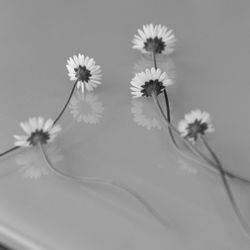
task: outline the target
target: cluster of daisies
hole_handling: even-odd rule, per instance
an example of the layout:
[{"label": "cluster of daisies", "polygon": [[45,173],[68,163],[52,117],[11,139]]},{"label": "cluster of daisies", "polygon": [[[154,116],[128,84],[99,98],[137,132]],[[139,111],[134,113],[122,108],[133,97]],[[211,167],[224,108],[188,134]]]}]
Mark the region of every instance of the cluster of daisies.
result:
[{"label": "cluster of daisies", "polygon": [[[72,99],[71,104],[72,111],[74,116],[77,116],[76,100],[78,99],[84,100],[92,105],[92,110],[95,111],[91,116],[77,118],[85,120],[90,123],[97,123],[103,111],[102,103],[98,102],[96,104],[96,98],[88,94],[89,92],[94,90],[97,86],[101,84],[101,69],[99,65],[96,65],[95,59],[83,55],[78,53],[78,56],[74,55],[75,56],[69,58],[66,66],[68,70],[68,75],[71,81],[74,81],[75,83],[70,95],[69,100]],[[27,135],[13,135],[16,141],[14,142],[15,148],[35,146],[41,144],[46,144],[53,141],[58,134],[61,130],[61,126],[57,124],[58,118],[60,118],[65,109],[69,102],[67,102],[66,105],[60,115],[54,120],[50,119],[46,120],[42,117],[33,117],[24,122],[21,122],[20,125],[26,134]],[[74,87],[78,88],[77,94],[73,97],[74,91]]]},{"label": "cluster of daisies", "polygon": [[[75,82],[75,87],[81,92],[81,96],[79,92],[72,100],[70,105],[73,115],[77,117],[78,111],[76,108],[76,98],[88,101],[93,101],[93,96],[85,96],[85,92],[93,91],[97,86],[101,84],[101,67],[95,63],[95,59],[79,54],[68,59],[66,66],[70,80]],[[144,25],[142,29],[138,29],[138,34],[136,34],[132,42],[134,49],[138,49],[144,54],[150,54],[155,57],[159,54],[167,55],[173,52],[176,40],[172,30],[164,26],[151,24]],[[53,141],[62,128],[57,124],[57,120],[48,119],[47,121],[41,117],[33,117],[21,123],[21,127],[27,135],[20,136],[14,135],[16,147],[25,147],[38,145],[39,143],[44,144]],[[136,74],[131,81],[131,93],[134,98],[141,97],[156,97],[165,91],[173,82],[169,75],[154,65],[154,67],[148,68],[144,71]],[[200,135],[204,135],[205,133],[215,131],[210,120],[210,115],[206,112],[196,111],[186,114],[184,120],[179,122],[178,129],[181,136],[196,142]],[[101,103],[98,103],[93,106],[97,113],[96,115],[91,117],[79,116],[78,120],[85,120],[91,123],[96,123],[101,115],[103,108]]]},{"label": "cluster of daisies", "polygon": [[[133,48],[138,50],[144,54],[151,54],[156,61],[156,55],[168,55],[173,52],[176,41],[175,35],[174,35],[172,30],[167,28],[166,26],[149,24],[150,25],[144,25],[142,29],[138,29],[138,35],[137,33],[132,41],[133,44]],[[155,63],[154,67],[148,68],[141,72],[135,74],[134,78],[131,81],[131,93],[134,98],[137,98],[142,96],[147,97],[156,97],[165,91],[173,83],[173,79],[165,72],[158,68]],[[213,132],[214,130],[213,125],[212,127],[210,116],[207,112],[203,112],[199,110],[195,110],[187,114],[186,114],[183,120],[179,122],[178,127],[179,135],[193,142],[194,142],[198,139],[200,135],[203,135],[208,132]]]},{"label": "cluster of daisies", "polygon": [[[171,115],[167,89],[173,82],[170,76],[157,67],[157,63],[156,59],[157,55],[166,54],[173,52],[176,40],[173,31],[162,25],[150,25],[144,25],[142,30],[138,28],[138,33],[132,41],[133,45],[133,48],[138,50],[144,54],[151,54],[153,61],[153,67],[147,68],[143,71],[135,74],[134,78],[131,81],[131,93],[134,98],[144,97],[153,99],[154,103],[162,117],[164,122],[168,127],[170,138],[173,144],[178,151],[185,154],[182,150],[174,135],[177,134],[178,136],[191,152],[202,159],[211,167],[215,168],[219,172],[227,195],[240,224],[249,237],[250,235],[250,227],[246,221],[234,197],[234,195],[228,182],[227,177],[231,177],[244,182],[250,183],[250,181],[244,178],[225,171],[224,168],[219,159],[204,137],[205,133],[213,132],[214,130],[209,113],[198,110],[194,110],[184,116],[184,119],[179,122],[177,128],[173,124],[171,120]],[[158,96],[163,93],[164,95],[167,113],[166,115]],[[194,143],[200,140],[201,144],[206,150],[210,157],[207,157],[199,147]]]}]

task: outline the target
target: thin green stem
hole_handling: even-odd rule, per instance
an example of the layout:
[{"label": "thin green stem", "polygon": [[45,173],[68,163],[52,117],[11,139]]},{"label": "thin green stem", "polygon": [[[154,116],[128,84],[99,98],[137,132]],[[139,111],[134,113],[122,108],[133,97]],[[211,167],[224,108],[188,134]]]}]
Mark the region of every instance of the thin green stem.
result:
[{"label": "thin green stem", "polygon": [[57,117],[54,121],[53,126],[56,124],[63,114],[67,107],[71,99],[75,89],[77,85],[78,80],[76,80],[73,86],[69,96],[63,108]]},{"label": "thin green stem", "polygon": [[114,180],[109,180],[100,178],[92,177],[81,177],[71,176],[67,174],[66,174],[54,167],[54,166],[48,157],[42,144],[40,142],[39,146],[43,156],[50,170],[57,175],[61,176],[62,177],[67,180],[75,181],[80,184],[88,183],[92,183],[105,185],[124,191],[129,194],[136,200],[143,205],[145,209],[167,229],[171,228],[170,227],[170,223],[164,218],[160,215],[158,211],[151,206],[140,194],[126,185],[121,183]]},{"label": "thin green stem", "polygon": [[221,178],[227,194],[230,202],[235,213],[242,227],[247,234],[248,237],[250,237],[250,228],[244,217],[241,212],[241,211],[238,206],[231,189],[229,184],[227,180],[225,171],[219,159],[206,140],[202,134],[200,137],[200,138],[203,144],[213,158],[216,162],[221,175]]}]

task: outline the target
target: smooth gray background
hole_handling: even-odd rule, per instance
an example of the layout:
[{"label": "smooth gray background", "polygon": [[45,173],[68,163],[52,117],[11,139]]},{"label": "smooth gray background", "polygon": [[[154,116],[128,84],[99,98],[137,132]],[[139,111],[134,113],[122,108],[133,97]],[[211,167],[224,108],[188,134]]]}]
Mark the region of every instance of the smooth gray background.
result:
[{"label": "smooth gray background", "polygon": [[[102,177],[119,180],[136,189],[156,207],[165,218],[171,221],[172,229],[167,231],[145,211],[143,207],[124,193],[100,186],[93,185],[85,188],[63,180],[51,174],[35,179],[24,178],[17,153],[0,160],[0,231],[3,239],[12,244],[14,240],[22,245],[36,244],[51,249],[132,250],[145,249],[210,250],[249,249],[250,241],[242,232],[228,201],[218,176],[210,173],[201,166],[182,158],[174,150],[168,138],[166,129],[147,129],[134,122],[133,105],[139,105],[147,115],[159,120],[156,111],[147,102],[131,103],[129,84],[135,70],[150,62],[143,61],[137,51],[132,50],[131,41],[138,28],[147,23],[162,24],[173,29],[177,38],[176,52],[161,65],[167,70],[176,71],[175,84],[168,89],[175,123],[192,109],[199,108],[211,113],[216,130],[208,139],[224,163],[225,168],[250,178],[249,135],[250,120],[249,115],[249,68],[250,62],[249,1],[217,0],[191,0],[119,1],[115,0],[97,1],[2,1],[0,3],[0,121],[0,151],[4,150],[13,145],[13,134],[22,133],[19,123],[32,116],[41,116],[55,118],[65,101],[72,86],[67,76],[66,59],[79,52],[93,57],[103,70],[102,86],[95,90],[95,94],[104,107],[99,123],[93,124],[75,121],[69,108],[60,123],[64,129],[55,142],[63,159],[54,162],[58,168],[73,175]],[[250,222],[248,187],[235,183],[231,183],[245,216]],[[25,161],[46,166],[37,151],[19,151]],[[81,112],[88,112],[85,105]]]}]

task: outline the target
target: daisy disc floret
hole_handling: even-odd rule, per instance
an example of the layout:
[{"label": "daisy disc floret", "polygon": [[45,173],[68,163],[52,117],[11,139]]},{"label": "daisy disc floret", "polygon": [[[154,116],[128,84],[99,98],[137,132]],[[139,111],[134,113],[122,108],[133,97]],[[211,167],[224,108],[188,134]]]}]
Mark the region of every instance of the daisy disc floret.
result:
[{"label": "daisy disc floret", "polygon": [[134,98],[144,96],[148,97],[153,95],[154,94],[158,96],[167,86],[172,84],[172,81],[168,76],[166,72],[163,72],[159,69],[152,68],[150,69],[146,69],[145,72],[137,73],[135,76],[131,81],[131,85],[133,85],[129,88],[131,89],[131,93]]},{"label": "daisy disc floret", "polygon": [[152,52],[156,54],[168,54],[173,53],[176,40],[175,35],[174,35],[172,30],[167,28],[167,27],[160,24],[158,25],[149,24],[147,25],[143,25],[143,29],[138,29],[138,34],[135,35],[133,40],[132,41],[134,50],[135,49],[137,49],[143,53],[152,53]]},{"label": "daisy disc floret", "polygon": [[100,82],[101,78],[101,71],[100,66],[95,63],[94,59],[87,56],[82,55],[84,54],[79,54],[78,56],[74,55],[74,56],[69,58],[66,66],[68,70],[68,77],[69,75],[71,81],[77,81],[77,86],[78,90],[80,88],[84,93],[85,89],[85,88],[89,91],[94,91],[92,90],[102,83]]},{"label": "daisy disc floret", "polygon": [[182,137],[185,137],[191,141],[194,142],[197,140],[199,135],[203,135],[208,132],[214,132],[214,128],[211,122],[211,120],[210,116],[208,112],[203,112],[199,110],[194,110],[184,116],[184,120],[181,120],[178,125],[178,129]]},{"label": "daisy disc floret", "polygon": [[33,146],[40,144],[45,144],[54,140],[57,135],[61,130],[61,129],[60,125],[54,125],[53,127],[53,120],[49,118],[46,122],[42,117],[34,117],[29,119],[29,120],[25,122],[21,122],[20,125],[27,135],[19,136],[21,135],[13,135],[16,140],[14,144],[16,146],[26,147]]}]

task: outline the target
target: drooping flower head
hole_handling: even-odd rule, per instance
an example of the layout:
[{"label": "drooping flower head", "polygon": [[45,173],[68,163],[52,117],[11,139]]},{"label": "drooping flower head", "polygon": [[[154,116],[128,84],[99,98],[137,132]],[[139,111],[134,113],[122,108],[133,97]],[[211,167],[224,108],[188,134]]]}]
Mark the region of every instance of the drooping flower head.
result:
[{"label": "drooping flower head", "polygon": [[68,63],[66,66],[68,70],[68,77],[69,75],[71,81],[77,81],[77,88],[81,88],[82,92],[84,92],[85,88],[89,91],[91,91],[99,85],[101,84],[100,79],[101,81],[101,71],[100,66],[95,63],[94,59],[87,56],[82,55],[84,54],[79,54],[78,56],[74,55],[74,56],[69,58],[67,62]]},{"label": "drooping flower head", "polygon": [[173,83],[172,81],[165,72],[163,72],[159,69],[152,68],[150,69],[146,69],[145,72],[137,73],[133,79],[131,81],[131,85],[133,85],[129,88],[131,89],[131,94],[132,94],[134,98],[142,96],[146,96],[147,97],[152,96],[152,94],[158,95],[163,92],[166,86],[170,85]]},{"label": "drooping flower head", "polygon": [[14,144],[17,146],[26,147],[38,145],[39,143],[44,144],[48,143],[53,141],[57,135],[61,130],[61,129],[60,125],[54,125],[53,127],[53,120],[49,118],[46,122],[42,117],[34,117],[29,119],[29,120],[25,122],[21,122],[20,125],[27,135],[20,136],[18,135],[13,135],[16,140]]},{"label": "drooping flower head", "polygon": [[214,128],[211,122],[211,119],[209,113],[200,111],[201,110],[194,110],[184,116],[184,120],[181,120],[178,125],[178,129],[182,137],[186,137],[188,139],[193,142],[197,140],[199,135],[199,134],[203,135],[208,132],[214,132]]},{"label": "drooping flower head", "polygon": [[172,30],[167,28],[167,27],[159,24],[154,26],[153,24],[148,24],[150,25],[143,25],[143,29],[138,29],[138,34],[135,35],[133,41],[132,39],[133,47],[134,49],[138,49],[139,50],[143,53],[150,53],[154,52],[156,54],[168,54],[173,53],[176,40],[175,35],[174,35]]}]

